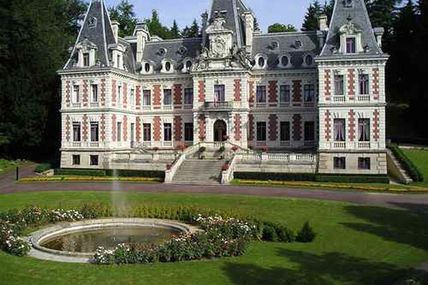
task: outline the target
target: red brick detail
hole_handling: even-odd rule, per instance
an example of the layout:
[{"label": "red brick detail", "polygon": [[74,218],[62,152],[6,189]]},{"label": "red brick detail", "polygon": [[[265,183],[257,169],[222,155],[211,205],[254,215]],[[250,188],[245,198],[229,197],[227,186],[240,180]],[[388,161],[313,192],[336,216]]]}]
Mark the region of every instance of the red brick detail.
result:
[{"label": "red brick detail", "polygon": [[126,108],[127,108],[128,100],[128,87],[127,83],[124,83],[123,86],[123,107]]},{"label": "red brick detail", "polygon": [[301,106],[302,96],[302,84],[301,80],[294,80],[293,83],[293,106]]},{"label": "red brick detail", "polygon": [[240,114],[235,114],[234,119],[234,137],[235,141],[241,141],[242,137],[242,119]]},{"label": "red brick detail", "polygon": [[124,115],[123,120],[123,140],[125,143],[128,139],[128,119],[126,115]]},{"label": "red brick detail", "polygon": [[332,92],[331,79],[331,70],[325,70],[324,80],[325,98],[326,101],[330,101],[331,99]]},{"label": "red brick detail", "polygon": [[136,117],[136,140],[137,142],[141,142],[141,136],[142,138],[141,133],[142,135],[141,130],[141,119],[140,117]]},{"label": "red brick detail", "polygon": [[300,141],[302,138],[302,118],[300,114],[295,114],[293,117],[293,140],[296,141]]},{"label": "red brick detail", "polygon": [[65,128],[66,132],[65,130],[66,138],[67,142],[70,142],[71,138],[71,120],[69,115],[66,116]]},{"label": "red brick detail", "polygon": [[85,114],[83,117],[83,122],[82,135],[83,141],[88,141],[89,135],[88,117],[86,114]]},{"label": "red brick detail", "polygon": [[374,98],[375,100],[379,100],[380,94],[380,85],[379,72],[379,68],[374,68],[373,71],[373,90]]},{"label": "red brick detail", "polygon": [[355,70],[353,69],[348,69],[348,90],[349,100],[355,100],[355,82],[356,84],[355,77]]},{"label": "red brick detail", "polygon": [[112,142],[115,142],[116,141],[117,131],[117,122],[116,115],[113,114],[112,117]]},{"label": "red brick detail", "polygon": [[254,107],[256,98],[255,98],[256,96],[254,88],[254,83],[253,81],[249,81],[249,103],[250,107]]},{"label": "red brick detail", "polygon": [[67,100],[65,100],[67,107],[70,107],[71,99],[71,86],[70,81],[66,81],[65,92],[65,99]]},{"label": "red brick detail", "polygon": [[206,102],[205,101],[205,96],[206,98],[205,89],[205,82],[202,80],[201,79],[198,83],[198,99],[200,103]]},{"label": "red brick detail", "polygon": [[175,109],[181,109],[181,107],[183,103],[183,89],[181,84],[174,84],[173,90],[173,94]]},{"label": "red brick detail", "polygon": [[174,119],[174,140],[178,142],[183,140],[182,139],[183,134],[182,117],[180,116],[175,116]]},{"label": "red brick detail", "polygon": [[269,117],[269,140],[272,141],[276,141],[278,137],[278,116],[275,114],[271,114]]},{"label": "red brick detail", "polygon": [[330,141],[332,137],[332,121],[331,114],[329,110],[328,109],[325,113],[325,138],[327,142],[331,142]]},{"label": "red brick detail", "polygon": [[351,142],[355,140],[356,136],[356,121],[355,114],[354,110],[351,109],[348,114],[349,115],[348,130],[349,134],[349,138]]},{"label": "red brick detail", "polygon": [[153,131],[154,140],[158,142],[161,141],[162,136],[161,127],[161,117],[159,116],[155,116],[153,120],[153,124],[154,132]]},{"label": "red brick detail", "polygon": [[278,82],[276,81],[269,81],[268,91],[269,95],[268,94],[269,100],[269,106],[272,107],[276,107],[278,102],[278,93],[277,95],[278,89]]},{"label": "red brick detail", "polygon": [[112,105],[115,106],[116,106],[117,96],[117,84],[116,80],[112,80]]},{"label": "red brick detail", "polygon": [[101,117],[100,134],[101,143],[102,141],[103,143],[106,139],[106,118],[105,114],[102,114]]},{"label": "red brick detail", "polygon": [[154,85],[153,88],[153,103],[154,109],[160,109],[161,107],[161,86],[159,85]]},{"label": "red brick detail", "polygon": [[248,139],[249,141],[253,141],[255,136],[253,135],[255,135],[254,124],[254,115],[250,114],[248,117],[248,135],[249,133]]},{"label": "red brick detail", "polygon": [[88,90],[89,92],[88,84],[88,80],[84,80],[83,83],[83,107],[88,107],[89,97]]},{"label": "red brick detail", "polygon": [[141,110],[141,86],[136,86],[136,108],[137,110]]},{"label": "red brick detail", "polygon": [[379,110],[375,110],[373,114],[374,115],[373,124],[373,137],[375,141],[379,141],[380,137],[380,115]]},{"label": "red brick detail", "polygon": [[241,80],[239,79],[235,79],[234,82],[234,101],[236,102],[240,102],[241,100],[241,91],[242,93]]},{"label": "red brick detail", "polygon": [[202,141],[206,139],[206,119],[205,115],[199,115],[198,119],[199,131],[199,139]]},{"label": "red brick detail", "polygon": [[106,104],[106,81],[107,80],[103,79],[101,81],[100,91],[101,99],[101,106],[103,106],[103,108]]}]

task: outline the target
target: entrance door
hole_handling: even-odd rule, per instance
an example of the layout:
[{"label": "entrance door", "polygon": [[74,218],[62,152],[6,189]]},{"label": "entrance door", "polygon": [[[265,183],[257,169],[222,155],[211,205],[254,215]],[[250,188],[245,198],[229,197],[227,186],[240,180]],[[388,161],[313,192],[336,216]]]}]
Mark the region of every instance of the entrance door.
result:
[{"label": "entrance door", "polygon": [[217,142],[222,142],[226,141],[227,135],[227,127],[225,122],[221,120],[219,120],[215,122],[214,127],[214,141]]}]

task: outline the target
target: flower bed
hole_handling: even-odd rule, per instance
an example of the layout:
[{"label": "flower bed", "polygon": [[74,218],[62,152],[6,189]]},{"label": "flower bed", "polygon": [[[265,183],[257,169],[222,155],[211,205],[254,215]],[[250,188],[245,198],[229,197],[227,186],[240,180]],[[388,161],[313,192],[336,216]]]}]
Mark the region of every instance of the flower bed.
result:
[{"label": "flower bed", "polygon": [[[244,254],[249,243],[253,240],[292,242],[296,240],[296,236],[293,231],[282,225],[259,221],[249,218],[245,219],[233,217],[224,212],[222,216],[211,211],[191,208],[149,208],[141,206],[129,209],[126,217],[139,217],[178,220],[199,226],[201,231],[194,233],[183,233],[160,245],[122,244],[112,250],[107,250],[99,247],[94,257],[95,264],[140,264],[158,262],[172,262],[238,256]],[[20,210],[14,210],[0,214],[0,249],[17,256],[25,256],[31,249],[30,243],[20,237],[27,228],[38,227],[43,225],[61,222],[71,222],[113,216],[113,208],[103,204],[94,204],[90,205],[83,205],[80,210],[54,209],[43,209],[36,207],[31,207]],[[304,240],[308,242],[313,240]]]}]

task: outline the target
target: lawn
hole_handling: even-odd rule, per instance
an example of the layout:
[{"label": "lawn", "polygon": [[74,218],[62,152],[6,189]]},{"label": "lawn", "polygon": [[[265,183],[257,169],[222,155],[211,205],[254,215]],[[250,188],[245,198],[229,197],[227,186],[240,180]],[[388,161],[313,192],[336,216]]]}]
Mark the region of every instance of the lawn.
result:
[{"label": "lawn", "polygon": [[424,181],[425,182],[415,183],[415,185],[422,186],[427,186],[428,188],[428,150],[405,149],[401,149],[404,153],[415,165],[422,173],[424,177]]},{"label": "lawn", "polygon": [[18,165],[18,163],[17,162],[3,159],[0,159],[0,174],[8,170],[9,170]]},{"label": "lawn", "polygon": [[[428,209],[413,209],[408,205],[400,205],[403,210],[361,206],[345,203],[281,198],[264,198],[256,197],[207,195],[123,193],[121,199],[132,205],[143,204],[155,206],[171,206],[184,205],[231,211],[289,225],[291,228],[298,229],[305,221],[309,220],[318,234],[316,241],[310,244],[295,243],[291,244],[253,242],[245,256],[227,259],[166,264],[117,266],[100,266],[81,264],[67,264],[39,261],[28,257],[20,258],[0,253],[0,284],[104,284],[160,284],[164,285],[185,284],[223,285],[228,284],[242,285],[271,284],[307,285],[354,284],[375,285],[390,284],[395,280],[409,274],[407,269],[428,260],[428,231],[427,225]],[[0,195],[0,211],[32,205],[55,207],[76,207],[85,202],[91,201],[110,203],[111,194],[104,192],[49,192]]]}]

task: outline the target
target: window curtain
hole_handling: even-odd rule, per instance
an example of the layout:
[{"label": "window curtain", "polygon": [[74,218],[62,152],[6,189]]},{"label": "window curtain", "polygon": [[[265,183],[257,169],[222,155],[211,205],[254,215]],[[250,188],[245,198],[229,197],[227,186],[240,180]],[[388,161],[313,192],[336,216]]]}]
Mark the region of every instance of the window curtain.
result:
[{"label": "window curtain", "polygon": [[345,141],[345,120],[340,119],[334,121],[334,135],[335,141]]},{"label": "window curtain", "polygon": [[359,141],[370,141],[370,125],[369,120],[365,119],[359,121]]}]

